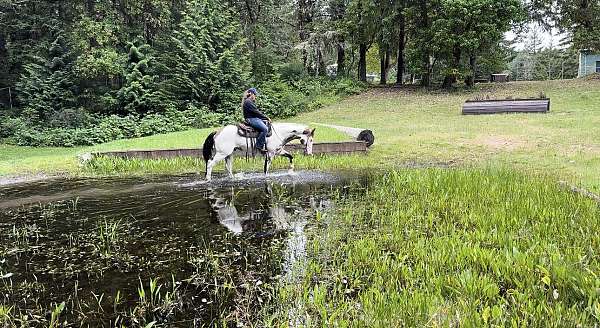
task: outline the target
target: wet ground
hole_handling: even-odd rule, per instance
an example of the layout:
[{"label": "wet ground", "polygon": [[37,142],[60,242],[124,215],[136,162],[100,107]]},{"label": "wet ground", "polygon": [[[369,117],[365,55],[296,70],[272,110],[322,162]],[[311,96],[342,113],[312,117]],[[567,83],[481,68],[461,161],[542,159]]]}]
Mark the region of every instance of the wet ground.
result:
[{"label": "wet ground", "polygon": [[330,209],[332,195],[343,191],[343,186],[356,180],[324,173],[300,172],[294,175],[275,173],[266,178],[258,174],[239,176],[235,179],[217,179],[210,183],[203,182],[196,176],[165,177],[146,179],[76,179],[48,180],[0,187],[0,310],[8,313],[6,323],[19,327],[23,322],[35,327],[67,322],[67,326],[144,326],[150,323],[172,327],[208,326],[221,321],[233,326],[255,321],[263,304],[268,304],[273,296],[272,285],[281,279],[292,279],[293,268],[301,266],[306,240],[303,232],[318,212]]}]

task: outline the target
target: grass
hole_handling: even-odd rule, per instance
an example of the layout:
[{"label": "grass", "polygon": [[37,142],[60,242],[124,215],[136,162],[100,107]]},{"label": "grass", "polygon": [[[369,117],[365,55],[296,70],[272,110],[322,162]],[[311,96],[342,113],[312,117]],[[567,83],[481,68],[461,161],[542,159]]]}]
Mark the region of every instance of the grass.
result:
[{"label": "grass", "polygon": [[[309,123],[314,122],[369,128],[375,132],[376,143],[368,155],[298,157],[296,168],[329,170],[378,168],[389,173],[374,177],[366,190],[359,188],[340,196],[333,212],[318,215],[314,227],[308,229],[308,261],[304,278],[291,285],[281,285],[277,292],[279,301],[265,311],[267,326],[288,326],[291,320],[304,326],[377,327],[414,326],[528,326],[587,327],[600,323],[600,259],[597,254],[600,247],[600,210],[596,202],[562,189],[557,179],[582,186],[596,193],[600,190],[600,81],[573,80],[485,85],[474,91],[429,91],[418,89],[376,89],[315,112],[301,115],[293,121]],[[0,145],[0,174],[48,173],[64,171],[71,174],[98,175],[203,172],[203,163],[193,159],[148,161],[99,160],[79,169],[74,156],[79,153],[104,150],[198,147],[210,130],[196,130],[186,132],[110,143],[93,147],[69,149],[32,149]],[[460,116],[460,106],[466,99],[488,94],[495,98],[536,96],[541,90],[552,99],[552,112],[542,115]],[[339,140],[346,138],[335,131],[318,127],[317,141]],[[236,170],[260,170],[262,164],[258,161],[236,161]],[[409,170],[404,167],[445,166],[451,169],[429,169]],[[285,167],[285,160],[278,160],[274,166]]]},{"label": "grass", "polygon": [[[377,139],[375,147],[369,157],[378,163],[444,163],[453,165],[476,166],[493,164],[506,165],[525,171],[550,172],[562,178],[600,192],[600,128],[600,81],[573,80],[569,81],[523,82],[485,86],[472,92],[427,92],[423,90],[402,90],[376,89],[366,94],[348,99],[335,106],[301,116],[299,120],[372,128]],[[543,115],[527,114],[476,116],[460,116],[461,104],[468,98],[489,95],[494,98],[537,96],[543,90],[552,100],[551,112]]]},{"label": "grass", "polygon": [[[376,143],[367,157],[357,156],[324,158],[297,158],[297,168],[335,169],[350,167],[356,168],[442,165],[469,167],[494,164],[514,167],[521,171],[549,172],[561,179],[582,186],[595,192],[600,192],[600,128],[600,80],[567,80],[563,81],[519,82],[504,84],[484,85],[472,91],[459,90],[452,92],[405,88],[374,89],[358,96],[354,96],[320,110],[298,116],[292,121],[308,123],[325,123],[373,129],[376,137]],[[159,163],[148,161],[127,164],[106,162],[87,168],[78,168],[76,155],[92,151],[138,149],[199,147],[212,128],[127,140],[122,140],[92,147],[66,148],[31,148],[0,145],[0,175],[17,175],[42,173],[51,174],[61,172],[86,175],[203,172],[203,163],[187,159]],[[461,105],[466,99],[489,95],[493,98],[537,96],[542,91],[552,99],[551,113],[545,114],[524,114],[481,116],[460,116]],[[340,141],[347,137],[331,129],[317,127],[317,141]],[[262,167],[259,161],[246,164],[238,160],[234,168],[259,171]],[[285,167],[285,159],[275,162],[275,168]]]},{"label": "grass", "polygon": [[[89,167],[79,167],[77,155],[93,152],[106,151],[189,148],[200,148],[205,139],[214,129],[196,129],[193,130],[133,139],[119,140],[99,145],[88,147],[58,148],[45,148],[23,147],[0,144],[0,176],[36,174],[48,174],[93,175],[129,175],[204,172],[204,161],[189,158],[153,161],[134,161],[104,160],[98,161]],[[320,140],[333,141],[348,140],[347,136],[331,128],[319,127]],[[252,164],[261,167],[260,160]]]},{"label": "grass", "polygon": [[336,212],[325,214],[320,220],[321,228],[311,230],[307,270],[301,281],[284,286],[279,293],[282,306],[268,320],[272,326],[287,326],[291,319],[306,327],[420,327],[459,326],[464,327],[497,326],[529,327],[542,326],[571,327],[590,327],[600,323],[600,259],[597,255],[600,239],[599,206],[593,201],[561,189],[551,178],[534,178],[510,170],[482,169],[439,169],[409,170],[405,169],[374,177],[367,190],[358,189],[347,198],[340,197]]}]

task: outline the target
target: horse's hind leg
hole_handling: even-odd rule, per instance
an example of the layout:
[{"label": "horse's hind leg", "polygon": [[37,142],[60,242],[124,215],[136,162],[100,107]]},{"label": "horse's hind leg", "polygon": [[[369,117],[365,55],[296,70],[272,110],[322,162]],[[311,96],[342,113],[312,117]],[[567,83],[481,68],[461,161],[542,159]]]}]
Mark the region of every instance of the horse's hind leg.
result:
[{"label": "horse's hind leg", "polygon": [[217,152],[213,158],[214,159],[209,160],[207,164],[206,176],[206,180],[209,181],[211,180],[211,176],[213,167],[219,162],[225,159],[228,155],[222,154],[224,153]]},{"label": "horse's hind leg", "polygon": [[225,157],[225,162],[229,177],[232,178],[233,178],[233,155],[228,155],[230,156]]}]

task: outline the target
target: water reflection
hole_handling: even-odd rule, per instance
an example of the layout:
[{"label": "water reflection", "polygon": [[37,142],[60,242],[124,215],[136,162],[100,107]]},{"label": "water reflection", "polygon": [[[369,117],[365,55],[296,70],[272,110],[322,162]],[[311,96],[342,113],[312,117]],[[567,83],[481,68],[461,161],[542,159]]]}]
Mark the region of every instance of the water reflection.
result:
[{"label": "water reflection", "polygon": [[[93,326],[108,325],[119,317],[133,320],[132,311],[141,304],[137,293],[142,281],[146,286],[152,278],[164,284],[163,292],[177,285],[182,306],[171,317],[158,318],[150,312],[148,321],[193,320],[207,322],[236,309],[235,303],[243,289],[223,296],[215,293],[229,290],[213,286],[215,279],[231,279],[222,284],[240,286],[249,278],[266,281],[280,274],[287,280],[295,280],[303,275],[306,258],[307,239],[305,230],[318,212],[328,208],[331,188],[337,188],[331,177],[314,174],[305,177],[287,177],[281,181],[247,180],[230,182],[226,185],[206,185],[195,183],[195,177],[167,177],[148,180],[130,179],[66,180],[0,187],[0,276],[5,286],[0,288],[0,302],[11,305],[16,313],[27,313],[28,318],[45,318],[43,314],[54,305],[64,301],[87,305],[81,308],[68,307],[63,314],[63,320],[76,323],[81,313],[88,316],[85,323]],[[114,312],[98,310],[113,308],[116,294],[125,299]],[[35,319],[38,326],[47,325],[44,319]],[[211,280],[211,284],[203,285],[203,279]],[[95,298],[104,295],[100,302]]]},{"label": "water reflection", "polygon": [[218,219],[219,223],[237,236],[252,230],[252,222],[256,220],[266,220],[271,222],[275,231],[286,231],[285,245],[283,252],[282,267],[285,280],[291,282],[302,278],[305,270],[307,239],[305,229],[310,220],[319,212],[323,212],[331,207],[331,201],[323,195],[317,194],[306,195],[305,199],[291,197],[295,190],[295,185],[282,187],[282,186],[265,183],[263,189],[265,200],[261,208],[252,208],[246,212],[241,214],[236,205],[236,191],[234,187],[227,193],[213,189],[209,189],[207,197],[210,202],[211,207]]}]

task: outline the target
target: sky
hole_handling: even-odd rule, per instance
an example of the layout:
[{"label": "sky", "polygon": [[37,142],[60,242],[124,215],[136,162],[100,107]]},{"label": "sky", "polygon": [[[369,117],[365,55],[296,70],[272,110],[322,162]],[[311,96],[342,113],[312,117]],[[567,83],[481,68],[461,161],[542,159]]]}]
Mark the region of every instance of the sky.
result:
[{"label": "sky", "polygon": [[[526,45],[532,37],[534,31],[537,31],[540,42],[540,47],[545,48],[551,47],[556,48],[564,48],[559,45],[561,41],[566,35],[559,33],[556,29],[552,29],[552,31],[547,31],[542,28],[537,24],[532,23],[528,25],[529,32],[522,33],[520,40],[515,44],[515,49],[520,51],[525,49]],[[516,31],[510,31],[504,34],[507,40],[513,40],[519,37]]]}]

